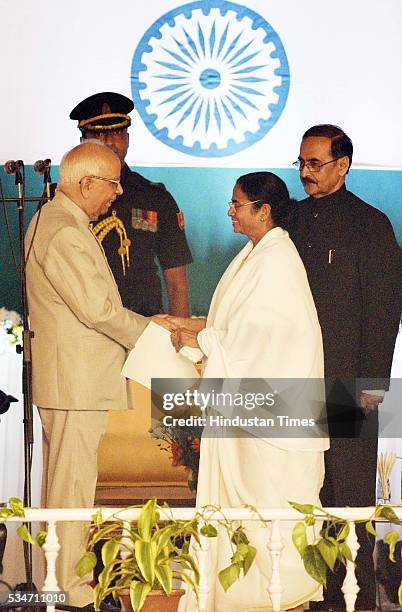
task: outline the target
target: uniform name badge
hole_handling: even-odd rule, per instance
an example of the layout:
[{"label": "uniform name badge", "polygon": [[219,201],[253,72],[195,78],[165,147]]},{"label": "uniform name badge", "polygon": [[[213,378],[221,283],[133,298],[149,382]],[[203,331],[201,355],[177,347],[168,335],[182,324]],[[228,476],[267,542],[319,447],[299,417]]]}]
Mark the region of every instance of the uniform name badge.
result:
[{"label": "uniform name badge", "polygon": [[132,208],[132,227],[137,230],[141,230],[145,231],[156,232],[158,229],[158,215],[157,211],[153,211],[141,209]]}]

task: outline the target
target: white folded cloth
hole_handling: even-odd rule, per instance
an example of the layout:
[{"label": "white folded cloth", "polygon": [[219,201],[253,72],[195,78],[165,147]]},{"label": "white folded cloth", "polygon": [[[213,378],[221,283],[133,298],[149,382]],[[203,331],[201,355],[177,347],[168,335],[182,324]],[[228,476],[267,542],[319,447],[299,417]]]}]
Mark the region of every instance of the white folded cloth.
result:
[{"label": "white folded cloth", "polygon": [[198,348],[188,347],[182,347],[178,353],[190,360],[191,362],[196,363],[201,360],[204,355],[202,351]]}]

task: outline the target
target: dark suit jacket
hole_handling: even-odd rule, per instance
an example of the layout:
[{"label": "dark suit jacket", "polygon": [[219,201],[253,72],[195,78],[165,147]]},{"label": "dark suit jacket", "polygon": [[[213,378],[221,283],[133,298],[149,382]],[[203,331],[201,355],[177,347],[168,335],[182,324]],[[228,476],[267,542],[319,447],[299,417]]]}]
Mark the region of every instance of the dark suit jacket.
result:
[{"label": "dark suit jacket", "polygon": [[[339,191],[319,199],[308,198],[297,205],[297,219],[290,233],[305,265],[318,314],[323,336],[326,377],[363,378],[388,379],[390,372],[395,342],[400,319],[402,300],[400,277],[402,266],[401,250],[397,243],[390,223],[386,215],[363,201],[342,187]],[[385,388],[377,381],[364,381],[362,388]]]}]

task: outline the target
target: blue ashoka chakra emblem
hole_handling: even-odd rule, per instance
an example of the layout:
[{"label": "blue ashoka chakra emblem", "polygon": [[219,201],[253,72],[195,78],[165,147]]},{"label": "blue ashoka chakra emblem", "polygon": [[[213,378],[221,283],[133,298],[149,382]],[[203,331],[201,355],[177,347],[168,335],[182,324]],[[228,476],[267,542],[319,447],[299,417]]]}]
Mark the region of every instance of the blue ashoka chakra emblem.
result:
[{"label": "blue ashoka chakra emblem", "polygon": [[134,53],[131,73],[133,98],[137,110],[148,129],[161,141],[171,147],[194,156],[214,157],[230,155],[246,148],[266,135],[279,118],[286,103],[289,87],[289,69],[285,51],[278,35],[263,17],[243,6],[222,0],[203,0],[182,6],[165,14],[152,25],[144,35]]}]

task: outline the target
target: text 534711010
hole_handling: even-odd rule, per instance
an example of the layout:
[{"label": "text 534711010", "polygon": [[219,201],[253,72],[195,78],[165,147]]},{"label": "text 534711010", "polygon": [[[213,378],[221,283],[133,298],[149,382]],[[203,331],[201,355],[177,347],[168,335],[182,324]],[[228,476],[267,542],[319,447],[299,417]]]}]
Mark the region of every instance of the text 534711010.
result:
[{"label": "text 534711010", "polygon": [[64,591],[7,591],[9,592],[0,593],[0,605],[14,605],[17,607],[26,607],[39,605],[46,606],[55,606],[58,604],[68,604],[68,594]]}]

